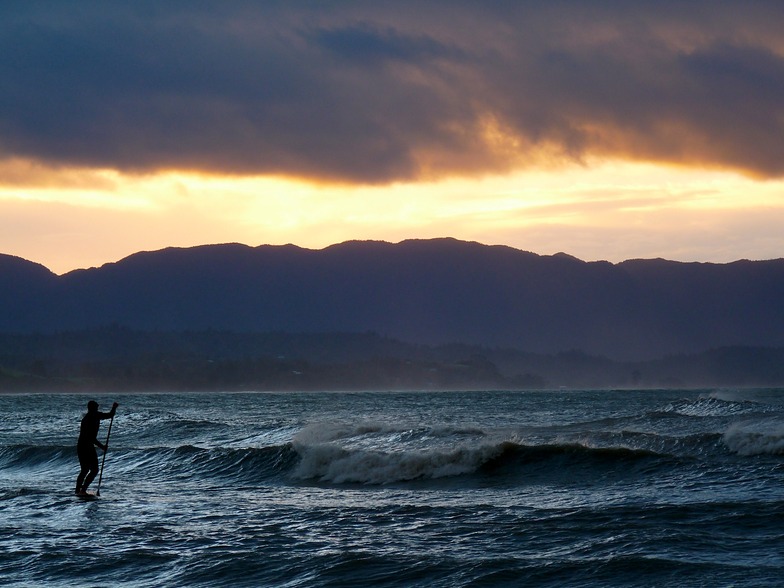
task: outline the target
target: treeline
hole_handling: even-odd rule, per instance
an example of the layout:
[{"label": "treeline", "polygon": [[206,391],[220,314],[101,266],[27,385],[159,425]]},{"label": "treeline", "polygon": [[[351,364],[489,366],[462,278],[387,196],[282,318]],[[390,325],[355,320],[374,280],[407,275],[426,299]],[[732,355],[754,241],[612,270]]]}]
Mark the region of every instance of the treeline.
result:
[{"label": "treeline", "polygon": [[316,364],[301,360],[283,360],[270,358],[213,360],[201,358],[178,359],[160,356],[140,359],[132,363],[119,361],[88,362],[66,369],[61,366],[41,369],[41,363],[29,371],[0,368],[0,391],[90,391],[95,390],[136,391],[331,390],[380,390],[476,389],[545,388],[545,381],[532,375],[528,379],[503,377],[493,366],[464,361],[453,364],[384,358],[336,364]]},{"label": "treeline", "polygon": [[725,386],[784,386],[784,348],[725,347],[691,355],[680,355],[642,362],[622,362],[574,351],[552,354],[535,354],[507,348],[492,348],[460,344],[433,346],[409,344],[373,333],[326,333],[314,334],[264,333],[236,333],[224,331],[152,332],[113,327],[51,334],[0,334],[0,391],[164,391],[277,390],[506,389],[635,387],[640,388]]},{"label": "treeline", "polygon": [[101,329],[30,335],[0,333],[0,391],[41,391],[114,390],[119,391],[244,390],[419,389],[542,388],[545,380],[530,374],[506,376],[476,348],[461,349],[459,353],[424,346],[410,345],[372,333],[353,334],[347,333],[297,334],[275,333],[234,333],[222,331],[180,332],[144,332],[114,326]]}]

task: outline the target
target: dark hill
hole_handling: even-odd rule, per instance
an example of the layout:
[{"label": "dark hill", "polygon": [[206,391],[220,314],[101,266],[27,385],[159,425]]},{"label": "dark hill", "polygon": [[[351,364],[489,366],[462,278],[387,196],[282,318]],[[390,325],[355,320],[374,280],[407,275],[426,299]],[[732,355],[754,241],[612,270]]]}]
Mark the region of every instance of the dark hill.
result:
[{"label": "dark hill", "polygon": [[0,331],[17,332],[76,330],[114,324],[142,330],[174,331],[216,329],[250,332],[376,332],[405,341],[433,344],[457,341],[475,344],[508,346],[532,352],[555,352],[572,349],[623,359],[656,357],[669,353],[695,352],[727,345],[784,346],[784,260],[722,264],[679,263],[661,260],[635,260],[616,264],[581,261],[567,255],[541,256],[507,247],[490,246],[447,239],[405,241],[401,243],[348,242],[317,251],[288,246],[219,245],[138,253],[116,263],[56,276],[38,264],[0,256]]}]

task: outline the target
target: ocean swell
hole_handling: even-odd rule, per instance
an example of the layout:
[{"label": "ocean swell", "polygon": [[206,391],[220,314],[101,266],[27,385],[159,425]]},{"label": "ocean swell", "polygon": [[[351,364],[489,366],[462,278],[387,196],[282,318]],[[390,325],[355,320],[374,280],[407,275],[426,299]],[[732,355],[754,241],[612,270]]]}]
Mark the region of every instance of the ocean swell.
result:
[{"label": "ocean swell", "polygon": [[0,468],[19,469],[40,468],[68,464],[76,460],[76,446],[46,445],[17,444],[4,447],[0,447]]}]

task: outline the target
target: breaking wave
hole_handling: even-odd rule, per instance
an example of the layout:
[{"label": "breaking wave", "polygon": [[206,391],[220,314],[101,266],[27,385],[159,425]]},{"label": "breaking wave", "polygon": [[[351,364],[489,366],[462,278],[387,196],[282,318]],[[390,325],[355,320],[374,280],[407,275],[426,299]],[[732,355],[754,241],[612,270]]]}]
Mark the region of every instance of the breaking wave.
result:
[{"label": "breaking wave", "polygon": [[739,423],[730,426],[723,436],[723,441],[730,450],[740,455],[748,456],[757,455],[784,455],[784,421],[778,418],[769,418]]},{"label": "breaking wave", "polygon": [[[386,484],[467,476],[493,477],[495,483],[521,483],[546,476],[562,476],[564,466],[568,465],[571,471],[582,468],[585,474],[606,475],[608,470],[629,471],[629,466],[651,462],[670,463],[677,459],[670,454],[640,447],[596,445],[566,440],[542,444],[528,444],[518,439],[499,438],[477,429],[451,429],[447,427],[407,431],[402,431],[389,427],[366,425],[355,426],[340,424],[315,426],[305,430],[293,440],[293,447],[300,457],[292,473],[297,479],[336,483]],[[363,443],[368,435],[377,436],[373,444]],[[398,442],[405,437],[407,444]]]}]

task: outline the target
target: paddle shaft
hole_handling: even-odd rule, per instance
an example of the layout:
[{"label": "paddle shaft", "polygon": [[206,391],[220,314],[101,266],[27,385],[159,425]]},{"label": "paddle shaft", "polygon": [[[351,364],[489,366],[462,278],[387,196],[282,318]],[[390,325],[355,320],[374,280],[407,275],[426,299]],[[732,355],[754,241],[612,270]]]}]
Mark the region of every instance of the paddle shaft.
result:
[{"label": "paddle shaft", "polygon": [[96,491],[96,496],[100,496],[100,487],[102,478],[102,474],[108,449],[109,439],[113,422],[114,416],[111,416],[110,422],[107,433],[106,441],[104,447],[104,452],[100,469],[99,475],[99,479]]}]

